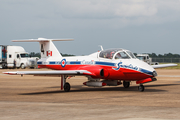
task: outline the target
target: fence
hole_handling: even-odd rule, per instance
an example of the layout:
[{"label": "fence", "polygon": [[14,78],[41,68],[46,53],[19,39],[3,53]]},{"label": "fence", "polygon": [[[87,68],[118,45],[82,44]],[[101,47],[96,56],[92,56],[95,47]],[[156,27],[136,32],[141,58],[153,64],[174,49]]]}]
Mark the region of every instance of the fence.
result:
[{"label": "fence", "polygon": [[180,63],[180,58],[152,58],[152,62],[166,63]]}]

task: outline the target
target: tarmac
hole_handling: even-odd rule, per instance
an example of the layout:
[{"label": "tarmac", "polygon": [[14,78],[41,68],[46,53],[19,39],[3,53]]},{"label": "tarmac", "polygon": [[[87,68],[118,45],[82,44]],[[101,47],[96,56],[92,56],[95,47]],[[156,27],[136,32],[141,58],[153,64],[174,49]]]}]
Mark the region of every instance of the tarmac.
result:
[{"label": "tarmac", "polygon": [[169,119],[180,120],[180,70],[157,69],[158,76],[157,81],[145,84],[145,92],[138,92],[138,86],[135,82],[131,82],[131,86],[129,88],[125,88],[121,85],[113,87],[112,86],[108,86],[100,88],[96,87],[88,87],[83,85],[83,82],[87,81],[87,77],[76,76],[66,80],[71,84],[71,92],[65,92],[60,90],[60,77],[41,77],[29,75],[22,77],[18,75],[8,75],[2,74],[2,72],[11,71],[21,71],[21,69],[5,69],[7,70],[0,69],[0,120],[36,120],[34,119],[43,120],[60,120],[64,119],[69,120],[80,120],[78,119],[87,120],[111,120],[109,119],[118,120],[171,120]]}]

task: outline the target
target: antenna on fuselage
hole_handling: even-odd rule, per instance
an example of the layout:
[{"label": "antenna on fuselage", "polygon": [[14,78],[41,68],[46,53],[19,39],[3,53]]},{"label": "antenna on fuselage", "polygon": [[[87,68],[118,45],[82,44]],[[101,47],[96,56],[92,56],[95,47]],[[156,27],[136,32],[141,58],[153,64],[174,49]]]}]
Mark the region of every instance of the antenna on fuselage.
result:
[{"label": "antenna on fuselage", "polygon": [[103,49],[102,45],[98,45],[101,47],[101,51],[103,51]]}]

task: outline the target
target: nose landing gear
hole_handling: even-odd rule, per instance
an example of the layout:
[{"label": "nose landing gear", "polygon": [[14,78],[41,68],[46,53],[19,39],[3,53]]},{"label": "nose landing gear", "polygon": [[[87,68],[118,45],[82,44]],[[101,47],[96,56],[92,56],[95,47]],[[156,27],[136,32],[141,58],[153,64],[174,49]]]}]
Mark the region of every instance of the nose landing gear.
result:
[{"label": "nose landing gear", "polygon": [[138,87],[138,90],[141,92],[143,92],[145,89],[143,85],[144,84],[140,84]]}]

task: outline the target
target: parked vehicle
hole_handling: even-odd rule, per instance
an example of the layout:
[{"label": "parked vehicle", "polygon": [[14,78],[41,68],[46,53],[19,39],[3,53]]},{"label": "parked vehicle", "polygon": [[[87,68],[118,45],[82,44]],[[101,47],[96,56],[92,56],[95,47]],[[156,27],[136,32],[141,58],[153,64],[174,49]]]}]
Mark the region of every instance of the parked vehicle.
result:
[{"label": "parked vehicle", "polygon": [[9,68],[20,68],[25,69],[26,67],[35,68],[37,67],[37,60],[40,58],[36,57],[30,57],[28,53],[25,51],[23,47],[19,46],[12,46],[0,45],[0,68],[4,68],[2,69]]},{"label": "parked vehicle", "polygon": [[141,60],[151,65],[158,65],[160,63],[156,62],[152,62],[152,58],[150,58],[148,54],[137,54],[137,56],[136,57]]}]

